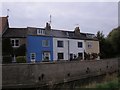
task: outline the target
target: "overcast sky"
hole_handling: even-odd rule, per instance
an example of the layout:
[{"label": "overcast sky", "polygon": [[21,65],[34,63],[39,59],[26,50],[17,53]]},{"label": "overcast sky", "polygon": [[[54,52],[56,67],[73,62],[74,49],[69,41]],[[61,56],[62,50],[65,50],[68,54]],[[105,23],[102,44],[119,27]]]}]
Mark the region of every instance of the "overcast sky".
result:
[{"label": "overcast sky", "polygon": [[96,34],[97,31],[103,31],[103,32],[106,36],[112,29],[117,27],[118,25],[118,3],[116,2],[4,2],[6,3],[2,3],[2,16],[8,15],[7,14],[7,9],[9,9],[9,19],[10,27],[45,27],[45,23],[49,21],[50,19],[50,15],[52,16],[51,20],[52,22],[51,24],[52,28],[57,29],[70,30],[74,30],[75,27],[78,26],[80,27],[81,32],[92,33]]}]

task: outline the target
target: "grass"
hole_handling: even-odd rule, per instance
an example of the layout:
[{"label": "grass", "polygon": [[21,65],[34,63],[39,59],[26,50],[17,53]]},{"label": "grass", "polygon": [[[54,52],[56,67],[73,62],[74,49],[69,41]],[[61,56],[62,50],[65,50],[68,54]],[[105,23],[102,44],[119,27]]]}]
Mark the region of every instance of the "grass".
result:
[{"label": "grass", "polygon": [[119,79],[120,79],[120,77],[118,78],[118,74],[115,74],[111,75],[107,74],[103,81],[100,83],[95,83],[97,82],[88,83],[90,84],[83,87],[84,88],[101,88],[99,89],[105,88],[109,88],[109,90],[113,90],[113,88],[120,88],[120,83],[118,79]]}]

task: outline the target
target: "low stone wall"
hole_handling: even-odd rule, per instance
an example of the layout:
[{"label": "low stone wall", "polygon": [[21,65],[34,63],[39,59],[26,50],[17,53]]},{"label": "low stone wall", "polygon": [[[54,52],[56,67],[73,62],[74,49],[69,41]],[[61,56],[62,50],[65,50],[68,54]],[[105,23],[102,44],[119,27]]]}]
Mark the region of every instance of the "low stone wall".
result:
[{"label": "low stone wall", "polygon": [[37,63],[31,64],[33,63],[23,64],[3,64],[2,67],[2,82],[3,88],[28,88],[33,87],[31,88],[38,87],[39,87],[43,85],[51,85],[66,82],[79,79],[85,78],[89,77],[94,76],[105,74],[109,72],[110,73],[114,72],[118,70],[118,59],[107,59],[105,60],[99,60],[81,61],[60,62],[48,63]]}]

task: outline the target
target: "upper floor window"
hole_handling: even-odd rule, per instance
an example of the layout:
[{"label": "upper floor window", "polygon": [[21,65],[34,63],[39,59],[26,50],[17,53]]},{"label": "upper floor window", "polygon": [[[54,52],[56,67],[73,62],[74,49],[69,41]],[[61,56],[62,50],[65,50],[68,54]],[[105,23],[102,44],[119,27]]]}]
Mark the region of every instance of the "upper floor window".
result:
[{"label": "upper floor window", "polygon": [[42,46],[45,47],[49,47],[49,40],[42,40]]},{"label": "upper floor window", "polygon": [[57,41],[57,47],[63,47],[63,41]]},{"label": "upper floor window", "polygon": [[45,31],[41,29],[37,29],[37,35],[44,35],[45,33]]},{"label": "upper floor window", "polygon": [[92,48],[92,42],[88,42],[88,48]]},{"label": "upper floor window", "polygon": [[12,48],[13,47],[19,47],[19,39],[11,39]]},{"label": "upper floor window", "polygon": [[78,42],[78,48],[82,48],[83,47],[82,42]]}]

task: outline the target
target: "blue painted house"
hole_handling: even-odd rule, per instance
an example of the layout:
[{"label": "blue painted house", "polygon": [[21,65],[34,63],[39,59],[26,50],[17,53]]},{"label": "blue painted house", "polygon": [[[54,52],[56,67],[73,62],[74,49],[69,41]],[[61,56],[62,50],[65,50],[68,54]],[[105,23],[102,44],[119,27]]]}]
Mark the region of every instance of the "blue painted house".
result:
[{"label": "blue painted house", "polygon": [[39,36],[41,35],[37,36],[39,35],[33,36],[34,35],[29,35],[27,38],[27,62],[37,62],[46,61],[50,61],[50,63],[53,59],[53,38],[49,36]]}]

